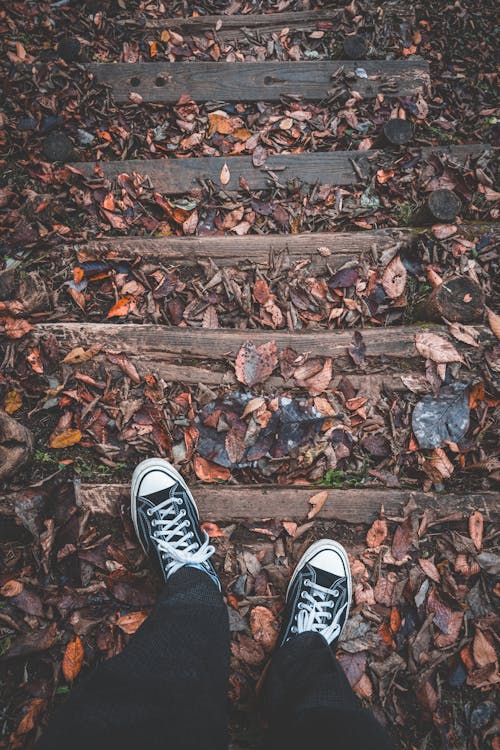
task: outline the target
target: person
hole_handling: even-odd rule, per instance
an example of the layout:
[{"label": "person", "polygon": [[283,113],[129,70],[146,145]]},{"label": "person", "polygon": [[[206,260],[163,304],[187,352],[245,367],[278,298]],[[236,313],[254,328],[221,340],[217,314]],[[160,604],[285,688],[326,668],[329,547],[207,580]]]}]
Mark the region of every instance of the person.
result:
[{"label": "person", "polygon": [[[200,526],[198,510],[190,490],[179,472],[167,461],[159,458],[144,460],[134,471],[131,489],[131,517],[141,545],[161,572],[165,584],[153,611],[120,654],[106,661],[75,688],[35,745],[36,750],[139,750],[225,750],[228,746],[228,716],[227,697],[230,645],[228,617],[219,580],[211,561],[215,549]],[[392,741],[370,711],[362,708],[333,652],[348,618],[352,594],[351,576],[347,554],[338,542],[325,538],[312,544],[301,558],[293,574],[287,592],[283,623],[260,697],[268,722],[266,746],[275,750],[303,750],[307,747],[343,750],[389,750]]]}]

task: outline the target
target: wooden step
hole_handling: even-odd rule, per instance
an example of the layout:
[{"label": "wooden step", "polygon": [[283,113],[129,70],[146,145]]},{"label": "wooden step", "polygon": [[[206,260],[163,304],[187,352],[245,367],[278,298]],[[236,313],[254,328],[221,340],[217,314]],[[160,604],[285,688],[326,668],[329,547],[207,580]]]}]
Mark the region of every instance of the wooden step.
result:
[{"label": "wooden step", "polygon": [[[364,151],[341,151],[298,154],[271,154],[263,166],[254,168],[251,156],[217,157],[200,157],[123,161],[77,162],[70,166],[87,178],[103,175],[110,180],[122,173],[136,173],[143,177],[148,176],[153,187],[166,194],[180,194],[189,192],[201,181],[211,180],[215,185],[228,191],[240,191],[242,183],[251,190],[270,188],[277,186],[284,187],[288,180],[296,179],[307,184],[352,185],[361,182],[368,182],[388,158],[387,152],[380,150]],[[471,144],[448,147],[438,147],[408,150],[403,157],[392,157],[392,165],[400,158],[409,159],[412,155],[416,158],[427,159],[434,154],[441,154],[461,165],[470,157],[478,157],[482,152],[491,152],[491,147],[485,144]],[[229,168],[230,178],[224,186],[221,181],[221,173],[225,164]]]},{"label": "wooden step", "polygon": [[[381,389],[400,391],[407,390],[400,376],[423,373],[424,360],[415,348],[415,333],[423,328],[416,326],[363,329],[362,335],[366,350],[367,367],[364,373],[355,367],[348,354],[348,347],[352,340],[354,330],[312,331],[289,332],[282,330],[271,331],[255,330],[173,328],[153,325],[85,323],[46,323],[35,326],[32,335],[36,337],[53,335],[61,347],[68,351],[78,346],[89,347],[99,342],[105,350],[124,353],[136,367],[140,375],[155,374],[169,382],[175,381],[187,384],[234,385],[236,381],[230,364],[245,341],[251,341],[257,346],[274,340],[278,349],[292,348],[298,353],[333,357],[334,377],[329,387],[336,388],[343,374],[348,376],[354,387],[360,388],[363,394],[380,393]],[[283,378],[274,376],[266,380],[264,390],[285,386]],[[427,326],[425,330],[431,330],[448,339],[447,329],[443,326]],[[489,328],[477,326],[483,340],[492,340]],[[461,349],[460,342],[453,341],[454,345]]]},{"label": "wooden step", "polygon": [[[362,257],[371,255],[376,259],[380,253],[391,248],[410,247],[414,246],[421,230],[396,228],[359,232],[315,233],[269,235],[181,237],[171,236],[154,238],[148,237],[115,237],[89,241],[79,246],[87,253],[100,258],[107,257],[130,259],[139,256],[146,261],[159,261],[166,264],[196,265],[200,260],[212,259],[218,266],[233,266],[245,261],[265,266],[269,264],[270,257],[287,252],[291,263],[308,260],[310,271],[319,272],[337,268],[347,263],[358,263]],[[318,248],[328,248],[330,255],[320,254]]]},{"label": "wooden step", "polygon": [[[167,236],[157,237],[138,236],[110,237],[88,241],[81,244],[66,246],[75,250],[81,250],[98,258],[133,259],[140,257],[147,262],[158,262],[168,265],[194,266],[200,261],[211,259],[220,267],[236,265],[247,262],[269,268],[272,258],[287,254],[291,265],[305,260],[309,261],[308,269],[314,274],[336,269],[347,264],[356,264],[365,259],[375,263],[385,250],[407,248],[415,248],[422,233],[423,228],[388,228],[384,229],[352,232],[309,233],[274,235],[214,235],[190,237]],[[480,239],[485,233],[495,231],[494,225],[486,223],[465,223],[459,226],[458,236],[471,240]],[[330,254],[319,253],[319,248],[328,248]]]},{"label": "wooden step", "polygon": [[86,66],[98,83],[110,85],[115,102],[128,102],[131,92],[140,94],[144,102],[168,104],[176,104],[182,95],[187,95],[197,102],[219,101],[230,102],[277,101],[284,95],[298,96],[311,100],[325,99],[336,83],[333,79],[343,70],[347,77],[348,89],[359,93],[365,98],[375,98],[380,92],[390,96],[412,96],[429,90],[429,64],[418,58],[409,60],[317,61],[243,63],[211,62],[191,62],[175,63],[161,62],[131,63],[91,63]]},{"label": "wooden step", "polygon": [[[500,494],[493,492],[475,492],[460,494],[441,494],[401,489],[379,489],[366,487],[353,489],[328,489],[328,500],[316,517],[317,520],[338,521],[353,523],[371,523],[383,508],[387,517],[400,516],[404,507],[412,500],[422,509],[428,508],[447,516],[456,513],[468,515],[471,510],[482,510],[488,518],[491,514],[498,514]],[[253,521],[274,518],[281,520],[298,520],[305,519],[310,508],[308,501],[313,495],[325,487],[244,485],[230,486],[220,486],[197,483],[192,487],[202,519],[228,521],[251,518]],[[110,484],[96,485],[82,484],[77,493],[77,500],[84,509],[97,513],[116,514],[117,504],[121,498],[126,504],[130,490],[128,485]]]}]

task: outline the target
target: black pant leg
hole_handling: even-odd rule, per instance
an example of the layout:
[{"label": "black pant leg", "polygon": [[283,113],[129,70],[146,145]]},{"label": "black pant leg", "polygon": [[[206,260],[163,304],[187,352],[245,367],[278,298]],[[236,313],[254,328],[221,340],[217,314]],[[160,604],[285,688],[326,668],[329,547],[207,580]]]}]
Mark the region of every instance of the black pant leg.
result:
[{"label": "black pant leg", "polygon": [[101,665],[84,681],[74,689],[36,746],[36,750],[135,750],[142,747],[151,750],[226,750],[228,742],[227,719],[227,688],[229,672],[229,631],[227,610],[221,594],[211,579],[201,570],[185,567],[170,578],[150,616],[133,637],[122,653]]},{"label": "black pant leg", "polygon": [[269,722],[269,740],[266,746],[271,750],[303,750],[307,748],[322,748],[330,750],[390,750],[393,746],[390,738],[371,712],[363,708],[350,686],[346,676],[328,644],[318,633],[304,633],[293,638],[276,651],[272,659],[262,694],[263,708]]}]

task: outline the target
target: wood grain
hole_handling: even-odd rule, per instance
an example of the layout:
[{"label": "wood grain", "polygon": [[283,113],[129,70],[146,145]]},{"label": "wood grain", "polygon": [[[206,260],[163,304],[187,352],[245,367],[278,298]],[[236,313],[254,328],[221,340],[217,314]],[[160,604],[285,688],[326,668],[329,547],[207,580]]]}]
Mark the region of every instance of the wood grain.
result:
[{"label": "wood grain", "polygon": [[[468,515],[474,509],[480,510],[488,517],[492,514],[498,514],[500,494],[492,492],[453,494],[437,494],[411,490],[377,489],[369,487],[356,489],[330,489],[327,501],[317,516],[317,520],[330,521],[334,520],[352,523],[371,523],[378,515],[383,505],[386,517],[400,516],[404,507],[412,499],[420,509],[431,508],[443,516],[458,512]],[[304,520],[310,507],[307,500],[322,488],[314,487],[236,485],[232,486],[207,485],[198,482],[190,484],[199,509],[202,520],[225,521],[248,519],[255,521],[271,518],[282,520]],[[118,502],[129,503],[129,485],[109,484],[97,485],[83,484],[78,491],[78,500],[82,508],[97,513],[116,515]]]},{"label": "wood grain", "polygon": [[[130,93],[139,93],[146,103],[176,104],[182,95],[189,95],[195,102],[219,101],[230,102],[277,101],[284,95],[300,96],[310,100],[326,99],[334,84],[332,80],[342,69],[347,76],[346,83],[348,89],[357,91],[365,98],[375,98],[380,92],[390,96],[410,96],[426,92],[429,87],[429,64],[418,58],[400,61],[372,60],[358,62],[341,60],[284,62],[187,62],[179,63],[157,62],[135,63],[90,63],[86,67],[95,77],[97,82],[111,87],[116,102],[128,102]],[[356,75],[356,70],[362,68],[367,74],[362,77]]]},{"label": "wood grain", "polygon": [[[284,253],[288,256],[291,264],[304,260],[309,260],[311,270],[318,272],[327,268],[336,268],[348,262],[356,263],[363,257],[373,253],[375,258],[383,251],[390,248],[412,247],[418,238],[418,230],[398,228],[358,232],[316,233],[268,235],[181,237],[172,236],[160,237],[116,237],[90,241],[79,246],[88,253],[101,257],[109,255],[113,257],[130,258],[138,256],[147,261],[157,260],[169,264],[196,265],[200,260],[213,259],[218,266],[232,266],[245,261],[262,265],[269,265],[270,257]],[[329,248],[331,254],[326,256],[319,253],[318,248]]]},{"label": "wood grain", "polygon": [[[198,185],[200,180],[211,180],[215,185],[228,191],[237,191],[241,189],[241,179],[252,190],[271,188],[278,184],[285,186],[288,180],[296,179],[306,184],[350,185],[369,181],[388,156],[382,150],[361,151],[316,152],[301,154],[271,154],[262,167],[255,168],[250,156],[218,157],[198,157],[124,161],[79,162],[70,165],[88,179],[102,175],[111,180],[122,173],[136,173],[143,177],[148,176],[153,186],[165,194],[179,194],[188,192]],[[427,148],[419,150],[411,150],[407,153],[424,160],[435,154],[444,154],[461,164],[469,158],[491,150],[489,146],[480,143],[460,146]],[[220,177],[224,163],[229,167],[230,179],[227,185],[222,185]]]}]

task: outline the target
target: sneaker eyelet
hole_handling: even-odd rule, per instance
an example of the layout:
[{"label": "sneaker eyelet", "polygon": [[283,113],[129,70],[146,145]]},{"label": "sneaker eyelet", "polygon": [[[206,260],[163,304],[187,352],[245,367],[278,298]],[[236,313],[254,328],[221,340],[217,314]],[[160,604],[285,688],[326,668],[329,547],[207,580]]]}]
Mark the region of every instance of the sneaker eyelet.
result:
[{"label": "sneaker eyelet", "polygon": [[147,516],[150,517],[152,514],[152,509],[150,508],[149,507],[146,511]]}]

